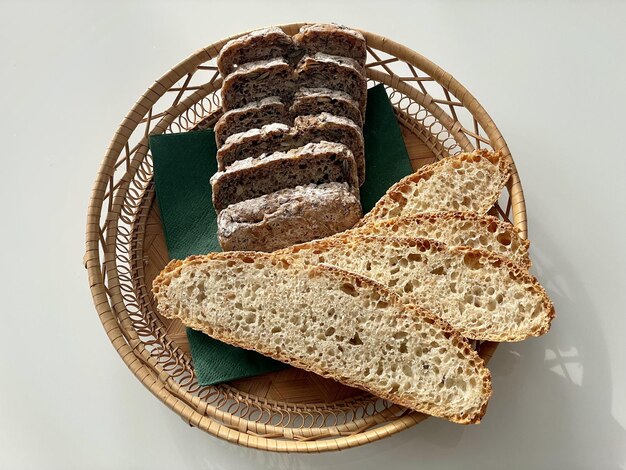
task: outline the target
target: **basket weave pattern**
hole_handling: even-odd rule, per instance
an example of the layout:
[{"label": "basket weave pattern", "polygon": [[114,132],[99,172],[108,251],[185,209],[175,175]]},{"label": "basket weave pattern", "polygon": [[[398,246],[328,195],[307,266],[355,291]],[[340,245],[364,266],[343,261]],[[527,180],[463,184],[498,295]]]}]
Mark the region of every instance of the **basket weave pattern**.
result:
[{"label": "basket weave pattern", "polygon": [[[110,340],[129,368],[150,391],[191,425],[238,444],[266,450],[300,452],[336,450],[372,442],[412,426],[427,417],[359,391],[332,384],[328,381],[295,369],[282,372],[281,377],[293,399],[272,399],[266,389],[271,386],[276,390],[280,384],[260,380],[206,387],[198,386],[188,352],[173,331],[180,327],[157,316],[150,289],[151,281],[168,260],[154,198],[152,159],[148,147],[148,135],[181,132],[212,125],[221,113],[219,94],[221,79],[213,61],[228,38],[200,50],[168,72],[144,93],[121,124],[106,153],[94,186],[88,212],[85,263],[96,308]],[[506,143],[491,119],[475,98],[450,75],[422,56],[383,37],[363,31],[368,44],[367,76],[370,84],[383,83],[395,108],[414,169],[443,157],[478,148],[492,148],[511,158]],[[513,222],[526,237],[526,214],[521,184],[515,171],[493,213]],[[475,344],[482,358],[488,361],[497,346],[493,343]],[[295,34],[303,24],[281,26],[289,34]],[[306,385],[295,390],[287,381]],[[313,397],[305,395],[310,388],[317,390]]]}]

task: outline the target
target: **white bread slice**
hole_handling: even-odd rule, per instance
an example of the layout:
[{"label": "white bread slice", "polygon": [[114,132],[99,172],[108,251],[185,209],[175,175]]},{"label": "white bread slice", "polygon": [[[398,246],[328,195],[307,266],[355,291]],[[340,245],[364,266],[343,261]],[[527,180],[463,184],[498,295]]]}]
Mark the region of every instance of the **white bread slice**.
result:
[{"label": "white bread slice", "polygon": [[426,212],[421,214],[405,217],[401,217],[371,222],[359,228],[342,233],[341,236],[350,236],[356,233],[366,235],[386,236],[404,238],[424,238],[433,239],[444,243],[449,246],[467,246],[471,248],[486,250],[508,258],[526,268],[530,267],[531,263],[528,253],[529,241],[519,236],[519,230],[511,224],[488,215],[482,215],[472,212]]},{"label": "white bread slice", "polygon": [[361,221],[359,226],[378,220],[415,215],[424,212],[455,211],[471,211],[485,215],[498,199],[511,174],[512,168],[510,161],[500,154],[482,149],[446,158],[421,168],[416,172],[404,178],[392,186],[369,213]]},{"label": "white bread slice", "polygon": [[224,251],[242,250],[270,252],[296,244],[336,234],[350,228],[360,219],[362,212],[359,199],[346,183],[328,183],[319,185],[314,184],[285,189],[230,205],[219,213],[217,221],[219,242]]},{"label": "white bread slice", "polygon": [[287,363],[365,390],[403,406],[460,423],[477,423],[485,411],[491,392],[490,375],[481,358],[459,334],[424,310],[403,304],[397,296],[373,281],[330,266],[305,267],[287,256],[249,252],[227,252],[191,257],[184,261],[172,261],[153,282],[153,290],[160,314],[168,318],[178,318],[187,326],[234,345],[253,350]]},{"label": "white bread slice", "polygon": [[531,336],[538,336],[547,332],[554,314],[554,309],[545,291],[528,272],[511,261],[489,252],[462,247],[451,248],[432,240],[355,235],[351,237],[333,237],[288,248],[280,252],[297,258],[305,263],[314,264],[326,263],[368,277],[394,291],[406,303],[415,304],[437,315],[468,339],[494,341],[519,341]]}]

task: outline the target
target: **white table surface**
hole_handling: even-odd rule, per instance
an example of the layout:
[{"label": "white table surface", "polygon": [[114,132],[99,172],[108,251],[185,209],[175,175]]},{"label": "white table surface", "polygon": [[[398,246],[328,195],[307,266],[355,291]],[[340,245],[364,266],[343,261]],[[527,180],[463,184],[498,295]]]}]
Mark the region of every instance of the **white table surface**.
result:
[{"label": "white table surface", "polygon": [[[626,4],[536,2],[520,8],[505,2],[431,2],[334,1],[261,3],[252,1],[208,2],[1,2],[0,7],[0,99],[2,231],[0,378],[0,468],[170,468],[207,469],[324,468],[351,469],[458,468],[624,468],[626,461],[626,250],[625,246],[626,160],[624,149],[626,93]],[[455,75],[486,107],[510,145],[526,192],[534,270],[554,300],[558,315],[551,332],[542,338],[501,346],[491,364],[495,391],[482,425],[463,427],[432,418],[407,431],[365,447],[322,455],[278,455],[238,447],[193,429],[151,395],[128,370],[107,339],[93,306],[82,261],[87,200],[102,156],[122,117],[153,80],[198,48],[235,32],[265,25],[307,20],[341,22],[385,35],[421,52]]]}]

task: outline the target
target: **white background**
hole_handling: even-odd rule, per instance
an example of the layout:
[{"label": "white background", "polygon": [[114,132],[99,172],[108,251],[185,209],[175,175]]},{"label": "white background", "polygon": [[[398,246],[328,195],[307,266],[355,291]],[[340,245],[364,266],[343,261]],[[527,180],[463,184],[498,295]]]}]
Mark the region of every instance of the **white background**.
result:
[{"label": "white background", "polygon": [[[408,2],[359,1],[259,2],[234,0],[229,2],[0,2],[0,133],[1,275],[0,406],[0,468],[170,468],[207,469],[322,468],[352,469],[455,468],[624,468],[626,461],[626,245],[624,241],[626,201],[626,157],[624,150],[626,93],[626,12],[625,3],[535,2],[523,6],[502,2]],[[239,31],[266,25],[296,21],[335,21],[383,34],[426,55],[458,78],[489,111],[511,147],[526,193],[534,270],[555,301],[558,316],[548,336],[518,344],[502,345],[491,364],[495,392],[482,425],[464,427],[433,419],[400,434],[365,447],[323,455],[276,455],[238,447],[193,429],[151,395],[127,369],[108,340],[93,307],[82,263],[86,209],[92,183],[108,142],[125,114],[152,81],[198,48]]]}]

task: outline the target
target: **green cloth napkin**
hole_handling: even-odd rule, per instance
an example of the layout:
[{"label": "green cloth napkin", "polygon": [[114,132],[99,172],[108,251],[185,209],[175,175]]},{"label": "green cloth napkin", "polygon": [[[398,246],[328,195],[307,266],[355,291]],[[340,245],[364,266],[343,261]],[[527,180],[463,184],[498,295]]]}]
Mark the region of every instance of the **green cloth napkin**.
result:
[{"label": "green cloth napkin", "polygon": [[[217,238],[216,215],[211,202],[211,189],[209,178],[217,171],[215,138],[212,129],[178,134],[165,134],[150,136],[150,147],[154,162],[155,184],[167,246],[170,258],[180,259],[195,254],[203,254],[214,251],[221,251]],[[368,212],[391,185],[413,171],[394,112],[383,85],[378,85],[368,90],[368,101],[364,127],[366,163],[366,179],[361,189],[361,200],[364,212]],[[222,343],[194,330],[186,329],[195,371],[200,385],[209,385],[283,369],[286,365],[252,351],[241,349]]]}]

